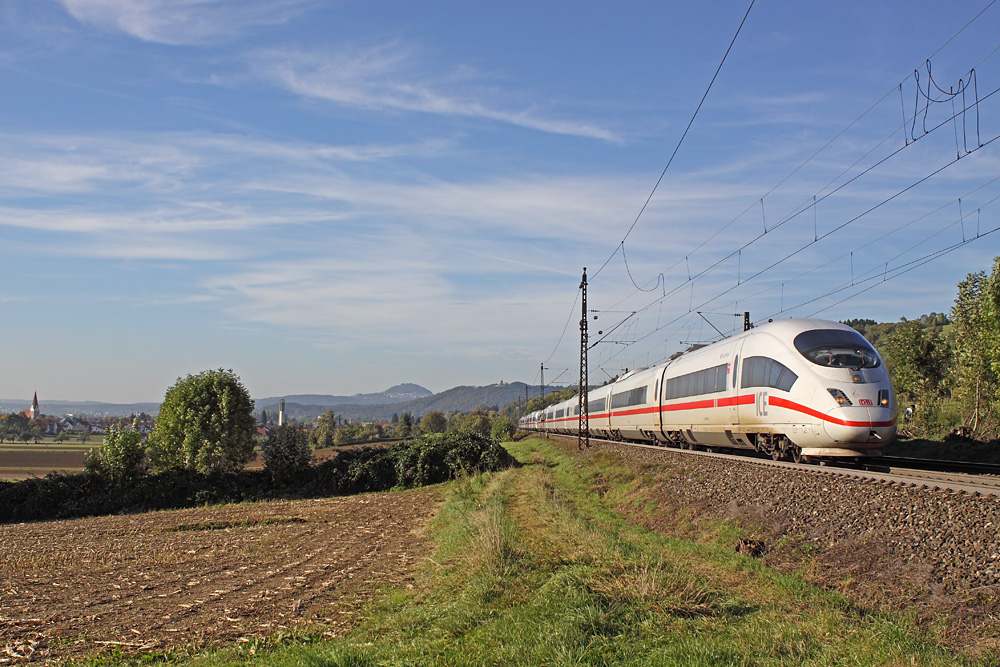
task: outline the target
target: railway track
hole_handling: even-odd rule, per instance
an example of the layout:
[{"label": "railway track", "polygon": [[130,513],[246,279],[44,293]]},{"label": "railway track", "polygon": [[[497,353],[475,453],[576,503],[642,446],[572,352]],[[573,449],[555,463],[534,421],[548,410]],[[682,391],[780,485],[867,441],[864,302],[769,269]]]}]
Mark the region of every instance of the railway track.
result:
[{"label": "railway track", "polygon": [[[797,470],[809,473],[866,479],[888,484],[894,484],[947,492],[977,494],[1000,497],[1000,466],[993,464],[979,464],[964,462],[898,457],[879,457],[859,462],[847,461],[825,461],[818,463],[796,463],[788,461],[776,461],[764,456],[751,453],[733,454],[682,449],[648,444],[608,440],[591,437],[590,443],[628,446],[681,455],[717,458],[774,468]],[[577,437],[551,434],[550,437],[575,441]]]}]

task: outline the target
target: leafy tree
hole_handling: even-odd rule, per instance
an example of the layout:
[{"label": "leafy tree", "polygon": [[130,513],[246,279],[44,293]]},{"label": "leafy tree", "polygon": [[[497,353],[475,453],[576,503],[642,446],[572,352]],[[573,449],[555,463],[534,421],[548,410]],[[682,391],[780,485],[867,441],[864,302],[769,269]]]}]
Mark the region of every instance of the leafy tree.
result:
[{"label": "leafy tree", "polygon": [[315,449],[320,449],[332,447],[335,443],[334,435],[337,429],[336,416],[333,410],[328,410],[318,417],[317,427],[312,430],[309,436],[311,443]]},{"label": "leafy tree", "polygon": [[884,358],[888,366],[900,403],[911,403],[916,407],[909,426],[914,434],[926,437],[940,437],[959,424],[959,420],[945,409],[944,399],[949,396],[950,378],[953,353],[948,341],[934,325],[926,329],[919,321],[907,321],[903,320],[888,336],[884,346]]},{"label": "leafy tree", "polygon": [[255,421],[253,415],[253,403],[247,390],[232,370],[207,370],[178,380],[166,393],[156,424],[148,442],[149,457],[156,470],[188,469],[204,473],[237,470],[253,458]]},{"label": "leafy tree", "polygon": [[446,432],[448,423],[444,414],[441,411],[433,410],[423,417],[420,423],[420,428],[421,432],[426,434],[441,433]]},{"label": "leafy tree", "polygon": [[292,426],[281,426],[269,433],[261,446],[265,469],[271,473],[276,479],[288,479],[307,469],[313,461],[313,456],[309,445],[309,441],[306,433],[300,429]]},{"label": "leafy tree", "polygon": [[517,426],[511,418],[505,415],[499,415],[493,422],[491,428],[491,435],[494,440],[501,442],[512,440],[517,430]]},{"label": "leafy tree", "polygon": [[904,320],[891,333],[885,346],[885,359],[888,366],[898,395],[902,398],[917,402],[939,399],[946,394],[951,356],[951,349],[946,339],[935,329],[924,328],[918,321],[908,321]]},{"label": "leafy tree", "polygon": [[111,425],[106,433],[102,446],[91,449],[85,460],[85,468],[91,471],[98,472],[119,481],[136,479],[145,472],[145,452],[143,446],[143,436],[138,427],[138,419],[134,419],[132,429],[128,429],[121,423]]},{"label": "leafy tree", "polygon": [[492,418],[490,413],[484,408],[478,408],[462,419],[459,423],[458,430],[465,433],[473,433],[485,437],[490,437],[492,428]]},{"label": "leafy tree", "polygon": [[575,396],[578,394],[578,388],[569,388],[557,391],[548,394],[543,398],[538,397],[530,399],[527,404],[526,411],[528,413],[543,409],[551,405],[558,403]]},{"label": "leafy tree", "polygon": [[260,418],[259,422],[261,426],[266,428],[268,421],[268,416],[265,409],[261,409]]},{"label": "leafy tree", "polygon": [[339,426],[334,435],[334,445],[339,446],[353,444],[359,442],[360,438],[360,426],[348,423]]},{"label": "leafy tree", "polygon": [[980,272],[969,274],[958,286],[958,292],[952,312],[952,319],[955,324],[955,394],[963,406],[966,424],[980,437],[997,437],[998,389],[1000,385],[1000,256],[994,260],[991,275]]},{"label": "leafy tree", "polygon": [[364,442],[374,442],[383,439],[384,435],[383,427],[381,423],[370,423],[362,426],[360,434],[360,439]]},{"label": "leafy tree", "polygon": [[405,412],[391,426],[390,433],[397,438],[408,438],[414,435],[417,425],[411,412]]}]

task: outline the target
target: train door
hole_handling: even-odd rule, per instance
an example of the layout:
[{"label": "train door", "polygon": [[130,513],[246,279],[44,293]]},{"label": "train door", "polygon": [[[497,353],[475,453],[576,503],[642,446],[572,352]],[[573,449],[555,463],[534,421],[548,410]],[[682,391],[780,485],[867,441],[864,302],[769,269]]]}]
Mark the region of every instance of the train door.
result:
[{"label": "train door", "polygon": [[727,385],[727,389],[729,416],[730,423],[734,426],[738,426],[740,422],[739,415],[739,398],[740,381],[739,381],[742,356],[741,354],[745,339],[737,341],[729,368],[729,375]]},{"label": "train door", "polygon": [[656,407],[657,416],[656,421],[658,437],[656,438],[662,442],[669,442],[669,438],[666,435],[663,429],[663,398],[666,394],[666,372],[669,364],[663,366],[656,381],[655,394],[652,402]]}]

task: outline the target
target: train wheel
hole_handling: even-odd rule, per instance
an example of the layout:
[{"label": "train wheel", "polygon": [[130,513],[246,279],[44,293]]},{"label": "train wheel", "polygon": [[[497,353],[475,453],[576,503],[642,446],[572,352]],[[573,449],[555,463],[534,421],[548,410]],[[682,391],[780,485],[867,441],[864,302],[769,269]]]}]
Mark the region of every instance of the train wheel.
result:
[{"label": "train wheel", "polygon": [[770,453],[772,460],[776,461],[780,460],[781,456],[781,451],[777,448],[773,448]]},{"label": "train wheel", "polygon": [[801,448],[795,445],[792,445],[791,455],[793,462],[798,463],[802,463],[807,460],[802,454]]}]

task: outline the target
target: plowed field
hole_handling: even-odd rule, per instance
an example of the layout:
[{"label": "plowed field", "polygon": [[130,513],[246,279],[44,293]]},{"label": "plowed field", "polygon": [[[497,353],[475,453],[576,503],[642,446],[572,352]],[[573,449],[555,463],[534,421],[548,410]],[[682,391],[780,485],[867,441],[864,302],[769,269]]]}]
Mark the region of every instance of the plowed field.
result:
[{"label": "plowed field", "polygon": [[350,623],[355,609],[380,585],[406,586],[415,565],[429,553],[429,543],[421,533],[439,503],[435,490],[419,490],[328,499],[225,506],[69,521],[0,526],[0,663],[85,655],[115,648],[147,651],[245,641],[302,626],[333,633]]}]

